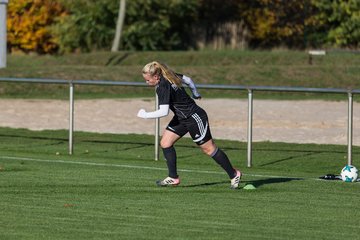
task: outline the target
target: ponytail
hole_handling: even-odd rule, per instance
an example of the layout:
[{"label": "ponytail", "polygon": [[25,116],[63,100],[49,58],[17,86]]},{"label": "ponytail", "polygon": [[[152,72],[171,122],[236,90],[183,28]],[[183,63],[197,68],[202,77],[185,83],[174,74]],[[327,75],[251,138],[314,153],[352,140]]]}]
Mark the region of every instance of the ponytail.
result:
[{"label": "ponytail", "polygon": [[182,84],[182,80],[169,68],[164,64],[162,64],[156,61],[154,61],[147,64],[143,67],[142,72],[144,74],[149,74],[152,76],[157,75],[155,74],[161,75],[168,81],[172,84],[174,84],[181,88]]}]

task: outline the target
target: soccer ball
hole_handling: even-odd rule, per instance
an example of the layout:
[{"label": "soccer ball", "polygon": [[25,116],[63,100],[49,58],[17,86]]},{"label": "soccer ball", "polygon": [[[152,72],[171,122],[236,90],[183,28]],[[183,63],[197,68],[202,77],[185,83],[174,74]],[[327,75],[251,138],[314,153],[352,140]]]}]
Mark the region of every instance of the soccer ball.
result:
[{"label": "soccer ball", "polygon": [[351,165],[346,165],[341,171],[341,179],[345,182],[353,182],[357,181],[358,175],[358,170],[355,166]]}]

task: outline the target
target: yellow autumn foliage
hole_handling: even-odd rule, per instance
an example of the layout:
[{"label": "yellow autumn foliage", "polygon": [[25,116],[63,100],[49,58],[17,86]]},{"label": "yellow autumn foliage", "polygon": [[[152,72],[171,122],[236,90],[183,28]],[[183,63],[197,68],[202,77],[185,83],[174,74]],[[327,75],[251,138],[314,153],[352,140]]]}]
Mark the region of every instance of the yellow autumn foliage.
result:
[{"label": "yellow autumn foliage", "polygon": [[65,9],[57,1],[49,0],[11,0],[8,5],[7,22],[7,27],[8,45],[10,51],[22,51],[28,53],[28,52],[47,53],[52,53],[56,51],[58,47],[53,38],[49,29],[49,26],[55,22],[58,17],[66,14]]},{"label": "yellow autumn foliage", "polygon": [[303,39],[305,27],[310,27],[317,24],[314,22],[313,13],[312,0],[305,0],[301,1],[295,0],[252,0],[252,5],[247,10],[243,12],[243,15],[250,26],[252,38],[257,41],[265,45],[270,45],[288,41],[294,43]]}]

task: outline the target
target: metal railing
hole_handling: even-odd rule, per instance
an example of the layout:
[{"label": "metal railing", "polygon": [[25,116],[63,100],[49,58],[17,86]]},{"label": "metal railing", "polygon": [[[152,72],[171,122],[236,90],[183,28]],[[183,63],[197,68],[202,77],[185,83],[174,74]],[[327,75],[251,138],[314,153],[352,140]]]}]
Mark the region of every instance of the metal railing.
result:
[{"label": "metal railing", "polygon": [[252,139],[253,117],[253,91],[265,91],[288,92],[295,92],[318,93],[346,94],[348,95],[348,113],[347,136],[347,147],[348,145],[347,154],[348,164],[351,165],[352,163],[353,127],[353,94],[360,94],[360,89],[351,89],[329,88],[316,88],[294,87],[283,87],[261,86],[252,86],[230,85],[206,85],[198,84],[197,87],[200,88],[214,89],[235,90],[248,90],[248,125],[247,134],[248,132],[247,141],[247,166],[250,167],[252,166]]},{"label": "metal railing", "polygon": [[[254,91],[265,91],[288,92],[326,93],[339,94],[348,94],[348,111],[347,134],[347,154],[348,164],[352,164],[353,116],[353,94],[360,94],[360,89],[350,89],[328,88],[314,88],[292,87],[281,87],[259,86],[227,85],[197,84],[197,88],[202,89],[231,90],[246,90],[248,93],[248,118],[247,141],[247,166],[252,167],[252,139],[253,117],[253,99]],[[147,84],[138,82],[104,81],[106,80],[72,80],[50,79],[22,78],[8,78],[0,77],[0,82],[9,82],[16,83],[20,82],[25,83],[59,84],[69,84],[69,90],[69,152],[70,156],[73,152],[74,113],[74,85],[95,85],[120,86],[147,87]],[[155,160],[159,160],[159,117],[155,121]],[[155,93],[156,99],[155,104],[155,108],[158,109],[158,100]]]}]

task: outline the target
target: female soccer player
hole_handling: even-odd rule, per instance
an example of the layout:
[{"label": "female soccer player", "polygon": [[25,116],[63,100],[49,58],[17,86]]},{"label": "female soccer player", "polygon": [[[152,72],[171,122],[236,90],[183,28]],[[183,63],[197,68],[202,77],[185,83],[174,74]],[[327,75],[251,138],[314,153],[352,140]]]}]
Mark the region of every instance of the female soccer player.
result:
[{"label": "female soccer player", "polygon": [[182,84],[188,85],[191,90],[193,99],[200,99],[201,97],[196,88],[191,78],[181,74],[176,73],[170,69],[165,65],[155,61],[145,65],[142,71],[142,75],[147,84],[156,88],[156,92],[159,100],[159,109],[148,113],[144,109],[140,109],[137,116],[144,119],[153,118],[159,118],[169,115],[169,108],[174,112],[174,116],[166,128],[162,136],[160,143],[168,168],[168,176],[163,180],[156,181],[158,186],[175,186],[180,184],[180,179],[177,173],[177,158],[174,144],[183,136],[189,132],[194,142],[199,145],[203,152],[214,159],[226,172],[231,180],[231,188],[234,189],[238,188],[242,173],[238,170],[233,168],[226,154],[214,144],[210,130],[207,113],[200,107],[196,103],[186,92]]}]

